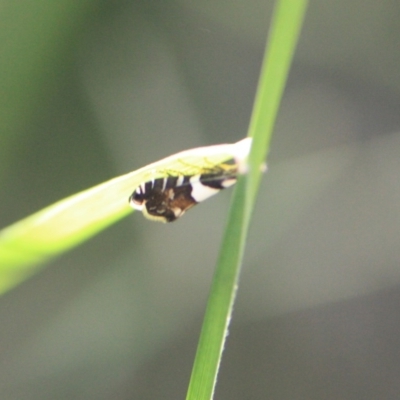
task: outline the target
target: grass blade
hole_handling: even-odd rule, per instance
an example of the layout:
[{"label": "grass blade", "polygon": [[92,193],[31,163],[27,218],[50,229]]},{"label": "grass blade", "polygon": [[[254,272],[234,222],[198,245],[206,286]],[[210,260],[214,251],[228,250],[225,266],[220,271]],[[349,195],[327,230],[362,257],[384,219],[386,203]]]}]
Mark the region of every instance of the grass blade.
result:
[{"label": "grass blade", "polygon": [[249,159],[249,175],[240,177],[235,189],[226,228],[206,310],[191,378],[187,395],[187,400],[208,400],[212,398],[234,301],[251,213],[254,205],[262,173],[261,168],[267,154],[274,124],[296,44],[298,39],[307,4],[307,0],[281,0],[276,3],[268,46],[265,55],[249,130],[249,136],[253,137],[253,144]]}]

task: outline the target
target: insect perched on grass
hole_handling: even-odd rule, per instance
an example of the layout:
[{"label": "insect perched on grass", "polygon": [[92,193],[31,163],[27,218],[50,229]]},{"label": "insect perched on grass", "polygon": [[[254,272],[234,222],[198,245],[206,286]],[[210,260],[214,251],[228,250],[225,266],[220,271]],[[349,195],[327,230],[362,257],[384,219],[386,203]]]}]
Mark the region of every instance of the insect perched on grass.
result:
[{"label": "insect perched on grass", "polygon": [[[204,156],[201,164],[195,166],[191,165],[187,168],[183,168],[184,173],[177,170],[170,171],[166,170],[162,177],[157,177],[140,184],[129,198],[129,202],[134,209],[142,211],[144,216],[152,220],[163,222],[172,222],[179,218],[190,208],[208,198],[216,194],[221,190],[231,186],[235,183],[239,174],[246,172],[245,162],[250,149],[251,139],[247,138],[233,145],[221,145],[198,148]],[[212,154],[218,149],[226,151],[225,146],[231,146],[225,162],[211,163],[207,158],[207,148]],[[180,154],[188,154],[195,155],[196,148]],[[185,166],[184,156],[180,161]]]}]

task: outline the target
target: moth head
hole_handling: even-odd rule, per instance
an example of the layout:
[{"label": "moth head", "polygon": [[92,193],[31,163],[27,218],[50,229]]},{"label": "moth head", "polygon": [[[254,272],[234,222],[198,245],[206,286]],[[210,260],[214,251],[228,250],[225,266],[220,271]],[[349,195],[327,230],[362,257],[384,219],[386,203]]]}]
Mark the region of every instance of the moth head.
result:
[{"label": "moth head", "polygon": [[168,178],[160,178],[156,180],[147,182],[141,185],[134,191],[129,200],[132,207],[137,210],[142,212],[145,217],[151,220],[165,223],[174,221],[183,215],[186,210],[197,203],[191,196],[191,184],[186,184],[179,186],[174,186],[166,188],[173,180],[168,181]]}]

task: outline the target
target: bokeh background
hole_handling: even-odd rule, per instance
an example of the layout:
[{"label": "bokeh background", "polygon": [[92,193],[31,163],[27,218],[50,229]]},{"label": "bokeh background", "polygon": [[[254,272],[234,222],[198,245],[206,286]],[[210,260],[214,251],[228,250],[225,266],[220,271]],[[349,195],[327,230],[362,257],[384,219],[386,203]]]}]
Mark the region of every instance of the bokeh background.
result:
[{"label": "bokeh background", "polygon": [[[215,399],[397,399],[400,391],[400,157],[400,2],[391,0],[311,1],[279,115],[268,163],[250,233],[236,306],[217,386]],[[0,228],[64,197],[178,151],[197,146],[237,141],[246,135],[273,1],[177,1],[1,0],[0,5],[0,173],[1,191]],[[136,212],[83,245],[51,262],[45,269],[0,299],[0,396],[2,400],[39,399],[114,399],[184,399],[231,194],[228,190],[192,210],[176,223],[165,225],[149,222]]]}]

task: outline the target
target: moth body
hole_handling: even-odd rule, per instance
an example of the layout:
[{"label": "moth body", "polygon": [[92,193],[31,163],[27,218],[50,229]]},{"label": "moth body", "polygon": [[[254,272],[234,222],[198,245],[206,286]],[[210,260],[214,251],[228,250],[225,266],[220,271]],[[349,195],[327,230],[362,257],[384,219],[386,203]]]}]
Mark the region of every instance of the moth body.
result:
[{"label": "moth body", "polygon": [[190,208],[216,194],[223,189],[233,185],[236,181],[236,172],[230,171],[219,170],[216,172],[209,172],[202,174],[190,176],[189,175],[171,176],[151,180],[143,183],[135,189],[129,200],[131,206],[135,209],[143,212],[144,216],[152,220],[163,222],[170,222],[174,221],[180,217]]},{"label": "moth body", "polygon": [[[204,147],[193,149],[178,153],[152,165],[152,173],[163,176],[143,182],[137,187],[129,198],[129,202],[133,208],[142,212],[144,216],[152,220],[163,222],[172,222],[179,218],[190,208],[216,194],[220,191],[235,184],[238,176],[247,172],[247,158],[252,142],[252,138],[246,138],[236,143]],[[175,170],[157,170],[154,166],[159,163],[168,163],[179,167]]]}]

